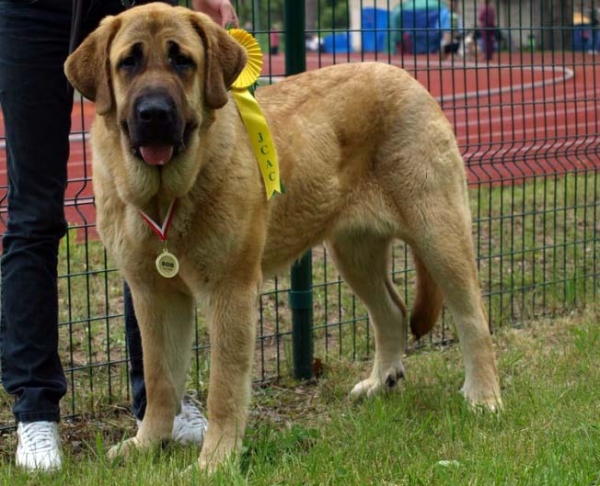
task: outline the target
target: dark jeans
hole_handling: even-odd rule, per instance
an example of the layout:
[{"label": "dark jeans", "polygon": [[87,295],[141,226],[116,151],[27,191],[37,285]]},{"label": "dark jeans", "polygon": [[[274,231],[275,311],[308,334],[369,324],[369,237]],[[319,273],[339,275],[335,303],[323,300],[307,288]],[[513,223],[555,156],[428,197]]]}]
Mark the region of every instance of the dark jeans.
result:
[{"label": "dark jeans", "polygon": [[[5,122],[9,187],[8,192],[8,224],[3,240],[0,345],[3,384],[7,392],[17,397],[13,412],[18,421],[28,422],[41,420],[58,421],[60,417],[59,402],[66,392],[66,380],[58,352],[58,306],[57,273],[58,244],[66,229],[63,205],[67,176],[66,166],[69,154],[69,136],[73,93],[63,73],[63,64],[68,54],[72,19],[72,0],[0,0],[0,102]],[[128,291],[126,293],[126,328],[131,361],[131,373],[136,416],[141,419],[145,406],[145,399],[140,338]],[[80,38],[92,29],[104,15],[118,12],[122,8],[119,0],[90,1],[96,10],[87,8],[82,17],[82,27]]]},{"label": "dark jeans", "polygon": [[496,37],[496,28],[489,28],[487,29],[482,29],[482,43],[484,56],[486,61],[491,61],[493,57],[495,51]]},{"label": "dark jeans", "polygon": [[129,372],[133,396],[132,409],[133,413],[136,418],[142,420],[147,405],[143,366],[141,337],[138,324],[135,315],[130,290],[126,283],[124,286],[124,309],[126,334],[128,350],[130,358],[129,367]]}]

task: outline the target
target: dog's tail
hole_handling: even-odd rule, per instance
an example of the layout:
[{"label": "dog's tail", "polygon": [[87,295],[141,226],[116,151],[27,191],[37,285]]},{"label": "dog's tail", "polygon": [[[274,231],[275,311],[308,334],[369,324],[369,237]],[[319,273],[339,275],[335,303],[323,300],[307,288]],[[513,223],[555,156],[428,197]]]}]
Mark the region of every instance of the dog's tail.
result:
[{"label": "dog's tail", "polygon": [[440,316],[443,305],[443,295],[441,290],[423,263],[418,256],[413,254],[417,276],[417,282],[416,295],[410,318],[410,328],[413,335],[418,339],[431,331]]}]

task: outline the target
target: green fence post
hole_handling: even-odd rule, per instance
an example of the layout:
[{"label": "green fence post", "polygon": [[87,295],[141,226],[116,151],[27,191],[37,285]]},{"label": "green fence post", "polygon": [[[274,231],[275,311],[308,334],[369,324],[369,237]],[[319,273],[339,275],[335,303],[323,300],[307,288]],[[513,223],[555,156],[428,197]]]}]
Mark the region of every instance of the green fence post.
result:
[{"label": "green fence post", "polygon": [[310,379],[312,375],[312,356],[313,352],[312,341],[312,256],[309,250],[304,256],[293,265],[291,272],[291,288],[289,298],[292,315],[292,340],[294,375],[296,379]]},{"label": "green fence post", "polygon": [[306,71],[306,64],[305,29],[305,0],[285,0],[285,63],[287,76],[300,73]]},{"label": "green fence post", "polygon": [[[291,274],[290,306],[292,313],[292,339],[294,374],[296,379],[308,379],[312,377],[312,283],[312,275],[311,252],[309,251],[292,267]],[[306,53],[304,33],[305,29],[305,0],[285,0],[285,64],[287,76],[306,71]]]}]

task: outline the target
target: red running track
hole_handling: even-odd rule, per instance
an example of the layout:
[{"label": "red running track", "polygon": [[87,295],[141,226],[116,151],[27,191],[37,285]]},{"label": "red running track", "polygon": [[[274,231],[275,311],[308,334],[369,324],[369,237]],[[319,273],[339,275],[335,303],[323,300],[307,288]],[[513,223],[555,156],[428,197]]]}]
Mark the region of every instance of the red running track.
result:
[{"label": "red running track", "polygon": [[[600,64],[591,56],[581,53],[535,54],[505,53],[493,64],[465,63],[463,59],[442,61],[435,56],[401,56],[382,54],[347,54],[331,55],[310,53],[307,58],[307,70],[334,64],[375,59],[403,67],[413,74],[440,102],[444,111],[454,127],[471,183],[514,184],[540,174],[584,171],[600,166],[598,136],[600,132],[598,110],[598,94],[600,90]],[[66,197],[66,215],[71,226],[88,228],[93,232],[95,213],[93,205],[89,148],[84,135],[92,120],[94,109],[92,103],[75,103],[72,119],[71,152],[68,167],[69,180]],[[0,234],[4,231],[6,212],[6,158],[4,140],[0,139]],[[266,76],[283,77],[285,70],[284,56],[268,57],[262,73]],[[0,138],[4,135],[4,125],[0,124]]]}]

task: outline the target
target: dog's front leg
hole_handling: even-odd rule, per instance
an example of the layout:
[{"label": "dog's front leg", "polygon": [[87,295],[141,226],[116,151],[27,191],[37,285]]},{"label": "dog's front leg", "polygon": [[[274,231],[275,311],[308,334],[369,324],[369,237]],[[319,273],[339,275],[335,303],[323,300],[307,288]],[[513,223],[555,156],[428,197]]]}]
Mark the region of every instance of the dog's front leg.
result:
[{"label": "dog's front leg", "polygon": [[218,289],[210,293],[208,306],[209,316],[211,351],[211,363],[208,402],[209,426],[199,460],[200,468],[212,471],[240,449],[246,425],[251,391],[251,373],[253,361],[255,333],[257,289],[256,283],[245,286],[228,282],[227,285],[220,285]]},{"label": "dog's front leg", "polygon": [[190,296],[173,290],[166,286],[137,286],[131,284],[134,306],[140,329],[142,339],[144,374],[146,389],[147,404],[142,423],[135,437],[112,448],[109,452],[109,456],[126,455],[133,449],[147,448],[154,444],[171,439],[174,418],[180,407],[192,347],[194,324],[194,299]]}]

